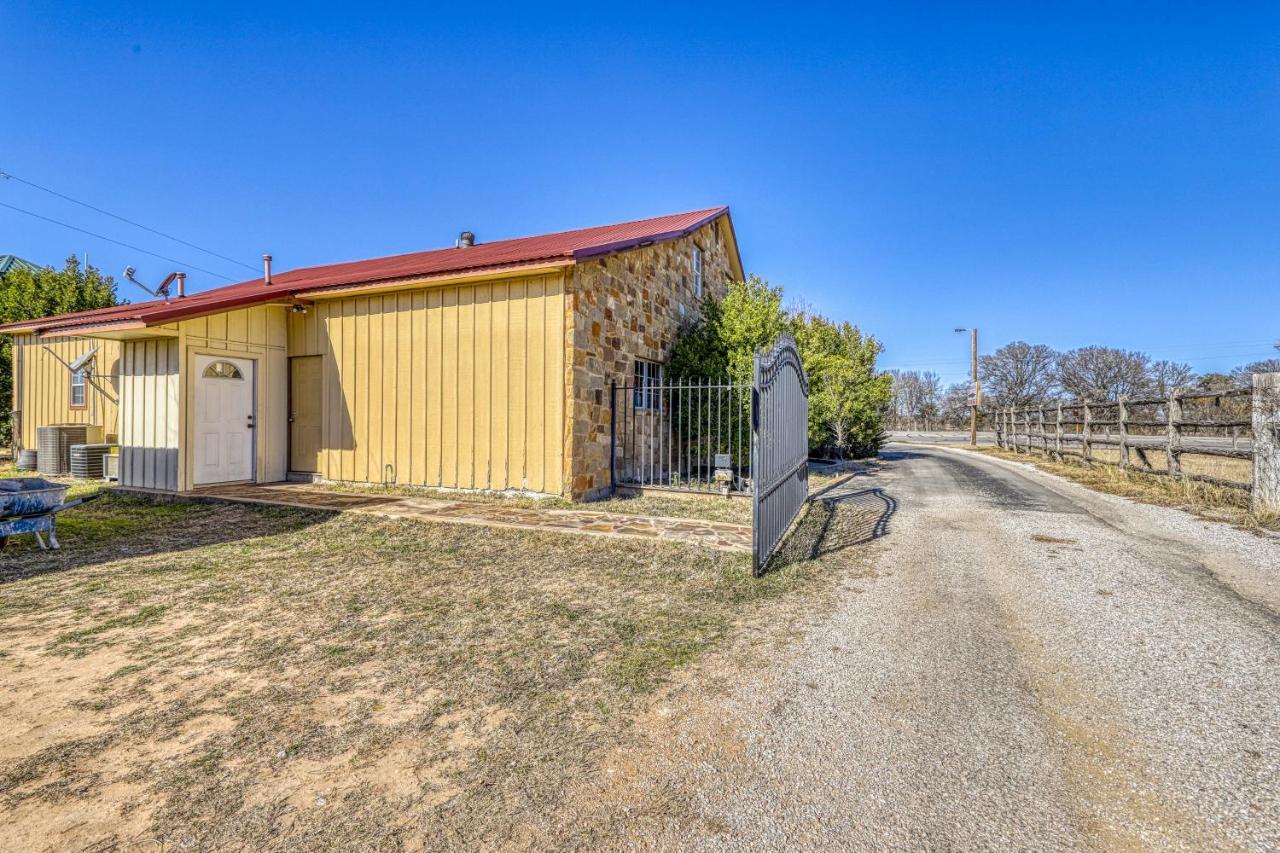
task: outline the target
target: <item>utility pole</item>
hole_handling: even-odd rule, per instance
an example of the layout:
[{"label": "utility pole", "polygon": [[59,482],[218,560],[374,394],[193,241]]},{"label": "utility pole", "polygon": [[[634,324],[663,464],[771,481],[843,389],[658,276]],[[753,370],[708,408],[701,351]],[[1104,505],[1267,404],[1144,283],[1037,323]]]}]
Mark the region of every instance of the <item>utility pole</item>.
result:
[{"label": "utility pole", "polygon": [[977,447],[977,419],[978,409],[981,404],[981,389],[978,374],[978,330],[976,326],[971,328],[956,328],[955,333],[962,333],[966,331],[971,332],[971,372],[972,384],[970,397],[971,401],[970,440],[971,446]]}]

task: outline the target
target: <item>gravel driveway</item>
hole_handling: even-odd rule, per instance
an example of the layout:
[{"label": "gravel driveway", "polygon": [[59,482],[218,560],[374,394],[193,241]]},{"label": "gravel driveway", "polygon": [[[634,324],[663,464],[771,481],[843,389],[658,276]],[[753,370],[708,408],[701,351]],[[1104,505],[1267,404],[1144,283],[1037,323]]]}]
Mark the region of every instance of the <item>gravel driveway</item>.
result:
[{"label": "gravel driveway", "polygon": [[691,815],[666,842],[687,848],[1159,848],[1280,849],[1280,541],[1197,520],[1185,513],[1100,495],[1025,466],[951,450],[899,445],[886,450],[884,471],[849,483],[849,494],[879,486],[895,505],[871,575],[847,582],[831,615],[786,648],[779,662],[717,704],[716,739],[740,746],[710,751],[696,734],[671,732],[697,793]]}]

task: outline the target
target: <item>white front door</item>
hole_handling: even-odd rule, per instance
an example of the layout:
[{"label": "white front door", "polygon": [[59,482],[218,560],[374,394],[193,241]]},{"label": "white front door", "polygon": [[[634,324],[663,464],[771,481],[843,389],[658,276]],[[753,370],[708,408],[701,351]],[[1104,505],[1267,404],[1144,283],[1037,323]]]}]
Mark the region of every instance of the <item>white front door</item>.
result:
[{"label": "white front door", "polygon": [[194,481],[196,485],[252,480],[254,476],[254,360],[198,355],[195,360],[195,413]]}]

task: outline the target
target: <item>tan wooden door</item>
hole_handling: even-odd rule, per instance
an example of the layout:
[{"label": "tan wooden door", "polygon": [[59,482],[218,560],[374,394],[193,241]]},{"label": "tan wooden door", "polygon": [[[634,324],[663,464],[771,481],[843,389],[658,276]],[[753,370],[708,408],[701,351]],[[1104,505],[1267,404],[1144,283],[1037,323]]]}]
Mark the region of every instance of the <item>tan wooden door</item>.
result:
[{"label": "tan wooden door", "polygon": [[290,471],[313,473],[319,472],[319,455],[321,450],[322,418],[322,356],[290,357]]}]

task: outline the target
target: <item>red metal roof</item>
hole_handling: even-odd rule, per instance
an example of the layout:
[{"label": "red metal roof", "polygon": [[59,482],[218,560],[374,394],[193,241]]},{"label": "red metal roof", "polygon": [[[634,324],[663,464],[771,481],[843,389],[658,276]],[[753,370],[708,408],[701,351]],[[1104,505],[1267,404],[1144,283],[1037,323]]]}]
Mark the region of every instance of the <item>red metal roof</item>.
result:
[{"label": "red metal roof", "polygon": [[270,286],[260,278],[165,301],[157,300],[0,325],[0,331],[71,332],[80,328],[120,325],[158,325],[181,319],[290,298],[300,293],[410,278],[455,274],[562,260],[571,262],[684,236],[729,211],[725,206],[630,222],[484,243],[465,248],[450,248],[296,269],[273,274]]}]

